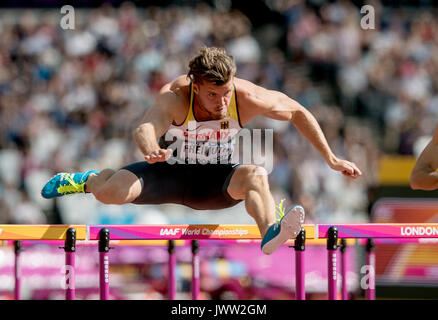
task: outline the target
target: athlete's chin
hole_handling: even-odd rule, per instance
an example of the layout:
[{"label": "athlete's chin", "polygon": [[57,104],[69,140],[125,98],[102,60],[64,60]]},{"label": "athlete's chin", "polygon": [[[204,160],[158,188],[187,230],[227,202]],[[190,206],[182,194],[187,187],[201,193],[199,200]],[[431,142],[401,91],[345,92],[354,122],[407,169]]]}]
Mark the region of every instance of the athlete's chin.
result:
[{"label": "athlete's chin", "polygon": [[227,114],[227,110],[225,109],[226,110],[221,110],[214,114],[215,120],[220,120],[226,118]]}]

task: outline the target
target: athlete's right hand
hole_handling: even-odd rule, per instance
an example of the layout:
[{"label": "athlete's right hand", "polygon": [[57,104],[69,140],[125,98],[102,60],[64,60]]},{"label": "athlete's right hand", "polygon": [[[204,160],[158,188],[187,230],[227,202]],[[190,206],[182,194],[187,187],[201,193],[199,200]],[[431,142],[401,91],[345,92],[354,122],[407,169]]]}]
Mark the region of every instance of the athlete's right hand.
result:
[{"label": "athlete's right hand", "polygon": [[173,150],[169,149],[159,149],[152,152],[147,155],[145,155],[145,160],[150,164],[152,164],[158,162],[163,162],[168,160],[171,156],[173,152]]}]

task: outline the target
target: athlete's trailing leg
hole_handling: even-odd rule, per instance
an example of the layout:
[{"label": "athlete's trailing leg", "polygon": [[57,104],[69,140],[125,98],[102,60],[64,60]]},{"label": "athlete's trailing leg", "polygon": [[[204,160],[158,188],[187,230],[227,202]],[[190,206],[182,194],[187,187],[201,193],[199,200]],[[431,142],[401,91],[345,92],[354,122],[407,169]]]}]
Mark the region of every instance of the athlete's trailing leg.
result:
[{"label": "athlete's trailing leg", "polygon": [[253,165],[242,165],[234,172],[227,190],[231,197],[235,199],[244,199],[247,212],[256,222],[258,226],[263,240],[261,245],[262,251],[266,254],[271,254],[281,245],[286,241],[297,236],[301,228],[305,216],[304,209],[300,206],[295,206],[286,213],[282,210],[280,219],[276,222],[275,209],[275,202],[269,189],[268,174],[264,168]]}]

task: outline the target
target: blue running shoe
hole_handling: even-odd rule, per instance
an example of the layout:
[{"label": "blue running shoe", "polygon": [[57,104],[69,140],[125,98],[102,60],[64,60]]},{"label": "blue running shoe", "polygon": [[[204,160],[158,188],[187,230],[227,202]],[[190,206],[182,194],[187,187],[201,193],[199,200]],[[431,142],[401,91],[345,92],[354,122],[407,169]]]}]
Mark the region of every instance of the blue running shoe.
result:
[{"label": "blue running shoe", "polygon": [[50,179],[42,189],[41,194],[44,198],[49,199],[66,195],[72,195],[78,193],[85,193],[84,186],[85,188],[85,183],[89,175],[92,173],[98,174],[100,172],[96,170],[85,171],[87,172],[75,173],[59,173]]},{"label": "blue running shoe", "polygon": [[268,230],[262,240],[261,247],[262,252],[267,255],[271,254],[286,241],[293,238],[296,238],[300,231],[305,218],[305,212],[303,207],[298,205],[289,210],[285,215],[284,212],[284,208],[282,208],[283,200],[280,202],[279,209],[280,219],[277,219],[277,222],[270,226]]}]

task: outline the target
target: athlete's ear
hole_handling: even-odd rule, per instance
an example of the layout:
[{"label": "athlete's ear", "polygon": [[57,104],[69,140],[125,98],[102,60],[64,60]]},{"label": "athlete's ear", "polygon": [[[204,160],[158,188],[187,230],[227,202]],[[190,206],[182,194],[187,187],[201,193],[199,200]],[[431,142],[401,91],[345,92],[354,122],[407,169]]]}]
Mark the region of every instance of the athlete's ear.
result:
[{"label": "athlete's ear", "polygon": [[193,83],[193,90],[195,94],[199,94],[199,88],[200,90],[199,85],[200,84],[195,83]]}]

